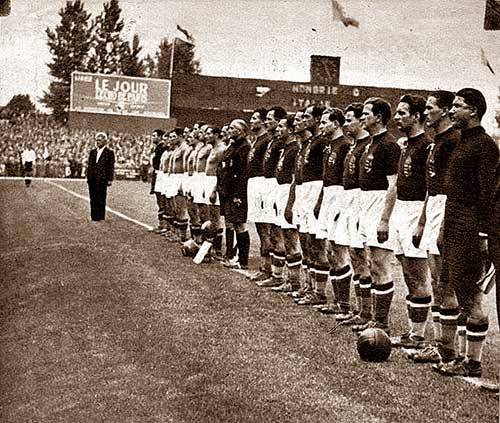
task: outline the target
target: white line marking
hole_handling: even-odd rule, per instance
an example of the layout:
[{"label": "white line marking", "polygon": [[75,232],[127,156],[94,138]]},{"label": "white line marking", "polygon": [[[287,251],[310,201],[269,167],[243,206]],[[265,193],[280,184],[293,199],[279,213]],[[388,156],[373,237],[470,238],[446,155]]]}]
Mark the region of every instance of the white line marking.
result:
[{"label": "white line marking", "polygon": [[29,179],[33,181],[85,181],[87,180],[84,178],[77,178],[55,177],[28,177],[30,176],[22,177],[18,176],[14,177],[4,176],[0,176],[0,180],[20,180],[24,181],[25,179]]},{"label": "white line marking", "polygon": [[[149,230],[155,229],[151,226],[130,217],[120,212],[114,210],[107,206],[106,205],[106,210],[111,213],[121,218],[129,221],[145,228]],[[58,184],[49,180],[45,180],[49,184],[55,186],[64,191],[70,194],[87,202],[91,202],[90,201],[89,197],[81,195]]]}]

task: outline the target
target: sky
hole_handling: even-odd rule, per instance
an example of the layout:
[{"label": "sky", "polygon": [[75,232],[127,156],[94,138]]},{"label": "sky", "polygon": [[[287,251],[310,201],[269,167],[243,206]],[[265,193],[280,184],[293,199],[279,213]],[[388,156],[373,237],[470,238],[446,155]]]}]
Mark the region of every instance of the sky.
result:
[{"label": "sky", "polygon": [[[485,0],[339,0],[347,14],[361,22],[359,28],[347,27],[332,19],[330,0],[121,0],[122,16],[126,24],[132,25],[140,38],[144,53],[154,54],[162,38],[176,36],[176,23],[189,30],[196,40],[196,56],[201,62],[202,74],[209,75],[259,78],[308,82],[310,58],[312,54],[341,56],[340,84],[427,89],[444,89],[455,90],[468,86],[482,90],[488,100],[489,110],[483,123],[487,127],[492,125],[500,84],[500,31],[483,31]],[[51,59],[46,43],[45,28],[55,28],[60,19],[58,12],[65,4],[65,0],[12,0],[12,15],[0,19],[0,104],[6,104],[14,94],[29,94],[35,102],[48,87],[49,79],[47,64]],[[86,0],[85,7],[94,17],[102,11],[103,0]],[[482,47],[495,72],[494,76],[480,61]]]}]

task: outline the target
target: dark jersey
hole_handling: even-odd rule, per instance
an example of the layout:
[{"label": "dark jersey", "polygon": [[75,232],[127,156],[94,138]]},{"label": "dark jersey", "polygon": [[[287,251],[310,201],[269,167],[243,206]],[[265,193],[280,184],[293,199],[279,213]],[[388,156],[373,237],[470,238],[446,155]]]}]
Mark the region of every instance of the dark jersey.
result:
[{"label": "dark jersey", "polygon": [[430,145],[432,141],[424,132],[414,137],[410,137],[401,152],[398,168],[397,189],[397,199],[404,201],[421,201],[425,200],[427,190],[426,181],[426,163]]},{"label": "dark jersey", "polygon": [[312,138],[303,151],[302,158],[302,182],[318,181],[322,179],[323,173],[324,156],[325,148],[329,141],[328,139],[318,136]]},{"label": "dark jersey", "polygon": [[217,170],[217,189],[221,195],[229,199],[236,198],[241,199],[246,201],[247,193],[248,171],[248,156],[250,148],[249,142],[245,138],[241,138],[232,142],[225,151]]},{"label": "dark jersey", "polygon": [[276,173],[276,169],[278,162],[280,158],[281,152],[284,146],[284,141],[277,138],[274,138],[268,145],[264,156],[263,167],[264,178],[274,178]]},{"label": "dark jersey", "polygon": [[370,141],[370,136],[362,139],[356,140],[354,145],[351,146],[345,158],[344,164],[343,181],[343,185],[345,190],[355,189],[359,188],[359,167],[360,159],[366,147]]},{"label": "dark jersey", "polygon": [[152,161],[153,169],[155,170],[159,170],[160,163],[161,159],[161,157],[166,149],[166,145],[162,142],[159,142],[155,147],[153,156]]},{"label": "dark jersey", "polygon": [[264,158],[267,148],[267,147],[271,140],[271,138],[267,132],[257,137],[257,138],[251,147],[250,151],[248,155],[248,178],[263,176],[263,166]]},{"label": "dark jersey", "polygon": [[462,131],[460,140],[456,145],[449,159],[445,177],[445,188],[447,195],[447,206],[465,208],[473,208],[477,214],[480,231],[488,233],[488,216],[495,186],[495,170],[498,164],[499,152],[497,146],[490,136],[486,134],[482,125]]},{"label": "dark jersey", "polygon": [[323,181],[323,186],[326,187],[334,185],[342,185],[343,181],[344,165],[345,158],[350,148],[351,144],[349,140],[343,136],[329,142],[326,146],[325,145],[323,163],[323,173],[322,177]]},{"label": "dark jersey", "polygon": [[294,167],[297,155],[299,151],[299,144],[296,140],[287,144],[285,144],[284,148],[280,151],[280,155],[276,169],[276,177],[279,184],[291,184],[293,179],[294,171]]},{"label": "dark jersey", "polygon": [[427,160],[427,191],[430,196],[434,196],[440,194],[446,194],[445,189],[445,175],[448,162],[454,147],[460,139],[460,132],[451,127],[449,129],[435,136],[434,143],[431,145]]},{"label": "dark jersey", "polygon": [[365,191],[380,190],[387,190],[389,185],[387,177],[393,175],[397,174],[400,152],[400,148],[396,142],[395,137],[386,131],[376,135],[372,138],[372,142],[367,145],[361,157],[360,162],[359,183],[361,189]]},{"label": "dark jersey", "polygon": [[303,174],[304,162],[304,155],[308,152],[309,146],[312,141],[312,138],[308,138],[307,140],[302,141],[299,145],[299,150],[296,156],[295,165],[295,183],[300,186],[304,180]]}]

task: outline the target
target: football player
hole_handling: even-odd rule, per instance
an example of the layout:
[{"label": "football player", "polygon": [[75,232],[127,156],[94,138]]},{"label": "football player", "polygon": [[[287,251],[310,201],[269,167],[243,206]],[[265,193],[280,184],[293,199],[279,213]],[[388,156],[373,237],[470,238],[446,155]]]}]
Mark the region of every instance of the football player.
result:
[{"label": "football player", "polygon": [[400,131],[406,135],[406,144],[402,150],[398,168],[396,192],[391,192],[395,197],[394,207],[390,215],[389,236],[392,240],[395,254],[402,267],[404,280],[408,290],[408,294],[406,298],[410,330],[402,335],[391,338],[392,346],[418,349],[426,346],[424,334],[432,300],[431,284],[428,275],[427,250],[413,245],[413,234],[417,227],[423,210],[426,196],[426,163],[431,140],[425,133],[424,128],[426,100],[422,96],[412,95],[404,95],[399,102],[394,116],[394,120]]},{"label": "football player", "polygon": [[393,257],[392,247],[389,238],[389,217],[394,205],[394,193],[396,189],[397,170],[400,153],[400,148],[397,144],[395,137],[388,132],[387,125],[392,115],[391,106],[386,100],[378,97],[373,97],[365,100],[361,121],[364,128],[371,136],[371,141],[366,147],[360,159],[359,182],[361,190],[359,195],[361,207],[359,226],[359,231],[369,252],[370,258],[370,272],[372,279],[372,300],[373,319],[364,324],[352,326],[353,331],[358,332],[370,327],[377,327],[389,332],[388,318],[394,291],[391,264]]},{"label": "football player", "polygon": [[450,336],[454,338],[456,331],[459,314],[457,301],[452,289],[446,297],[449,301],[445,304],[442,300],[440,281],[440,275],[442,267],[442,257],[437,243],[445,212],[446,196],[444,179],[448,162],[453,149],[459,140],[460,135],[458,130],[452,127],[448,112],[451,108],[454,97],[452,92],[439,90],[432,93],[427,99],[425,110],[426,126],[432,129],[435,135],[428,154],[426,166],[427,188],[427,196],[424,209],[418,226],[414,234],[414,246],[425,249],[428,253],[428,262],[430,271],[433,296],[431,310],[433,321],[434,343],[410,356],[416,362],[438,362],[442,360],[449,361],[454,358],[453,352],[446,348],[441,341],[443,337],[447,340],[446,344],[450,345]]},{"label": "football player", "polygon": [[[496,181],[493,169],[497,168],[499,156],[498,147],[490,136],[486,134],[481,122],[487,107],[485,98],[481,92],[472,88],[463,88],[456,93],[449,115],[453,126],[461,132],[460,140],[453,150],[447,167],[445,181],[447,198],[443,229],[443,266],[441,274],[441,285],[443,289],[443,302],[449,301],[446,295],[450,287],[454,289],[466,326],[466,337],[465,356],[459,355],[452,361],[434,364],[432,369],[444,375],[458,376],[480,377],[482,373],[481,362],[482,347],[488,330],[488,317],[482,308],[482,300],[484,296],[477,283],[482,274],[481,252],[488,247],[485,236],[489,232],[490,213]],[[454,345],[451,338],[446,348],[453,349]]]}]

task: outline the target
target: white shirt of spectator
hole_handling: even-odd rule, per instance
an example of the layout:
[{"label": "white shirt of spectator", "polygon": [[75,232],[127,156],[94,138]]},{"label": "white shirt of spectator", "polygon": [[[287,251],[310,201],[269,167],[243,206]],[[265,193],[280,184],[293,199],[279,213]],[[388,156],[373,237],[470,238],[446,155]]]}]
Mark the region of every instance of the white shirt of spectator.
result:
[{"label": "white shirt of spectator", "polygon": [[25,150],[24,150],[21,156],[22,158],[22,163],[25,164],[26,162],[30,162],[34,163],[36,160],[36,154],[34,150],[32,149],[27,149]]},{"label": "white shirt of spectator", "polygon": [[98,162],[100,158],[105,147],[104,145],[103,147],[99,149],[99,147],[97,150],[96,163]]}]

